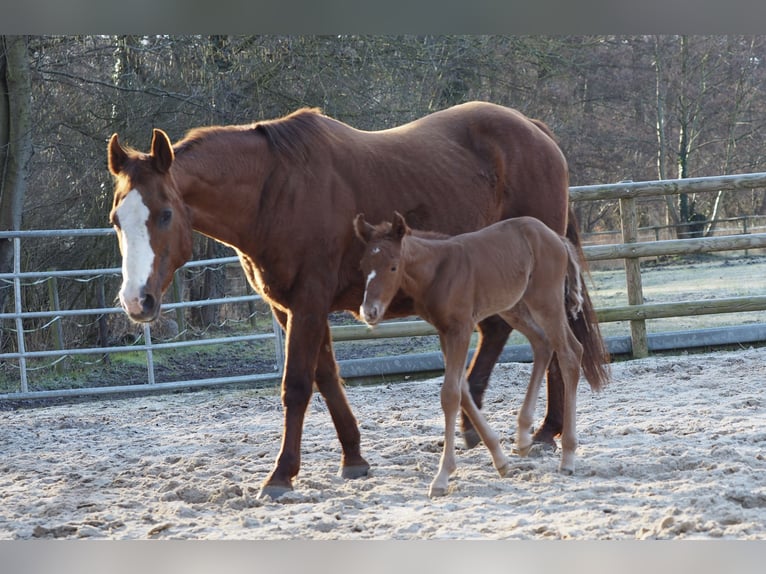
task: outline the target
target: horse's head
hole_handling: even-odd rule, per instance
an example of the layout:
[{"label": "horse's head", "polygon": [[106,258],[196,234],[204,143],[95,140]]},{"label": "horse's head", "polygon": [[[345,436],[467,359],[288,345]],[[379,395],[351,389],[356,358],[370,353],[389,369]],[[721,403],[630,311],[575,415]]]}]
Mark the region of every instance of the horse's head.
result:
[{"label": "horse's head", "polygon": [[132,320],[143,322],[154,320],[159,314],[162,294],[172,282],[174,271],[190,259],[192,251],[192,231],[189,211],[183,202],[170,170],[175,155],[168,137],[162,130],[154,129],[150,155],[121,147],[116,133],[111,137],[108,147],[108,166],[116,180],[110,222],[116,228],[122,260],[123,281],[119,294],[121,304]]},{"label": "horse's head", "polygon": [[363,214],[357,214],[354,220],[354,227],[357,237],[365,243],[365,250],[361,262],[361,269],[366,279],[365,295],[359,313],[363,320],[370,325],[375,325],[382,319],[391,301],[401,286],[402,278],[401,252],[402,248],[402,239],[411,232],[402,215],[395,211],[393,222],[384,222],[375,226],[366,222]]}]

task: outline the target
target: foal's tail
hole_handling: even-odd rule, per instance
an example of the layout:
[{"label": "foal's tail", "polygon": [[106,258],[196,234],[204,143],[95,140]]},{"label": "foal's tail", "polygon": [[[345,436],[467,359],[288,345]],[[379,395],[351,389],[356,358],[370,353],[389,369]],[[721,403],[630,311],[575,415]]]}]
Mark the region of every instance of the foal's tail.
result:
[{"label": "foal's tail", "polygon": [[[585,377],[594,391],[600,390],[610,381],[609,354],[601,334],[597,317],[583,278],[583,271],[587,271],[587,264],[581,246],[577,225],[576,217],[570,205],[566,234],[568,251],[570,255],[568,273],[568,292],[567,307],[570,312],[569,319],[570,326],[577,339],[583,346],[582,369]],[[569,304],[569,292],[573,291],[573,286],[579,287],[579,310],[572,314],[572,308]],[[572,280],[573,264],[577,266],[576,281]]]}]

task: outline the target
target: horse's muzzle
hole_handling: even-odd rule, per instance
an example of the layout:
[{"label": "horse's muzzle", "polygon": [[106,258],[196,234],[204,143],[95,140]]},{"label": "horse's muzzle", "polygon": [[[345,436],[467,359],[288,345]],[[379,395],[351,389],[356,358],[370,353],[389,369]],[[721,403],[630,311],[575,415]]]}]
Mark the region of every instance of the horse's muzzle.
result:
[{"label": "horse's muzzle", "polygon": [[150,322],[156,319],[159,313],[160,305],[155,297],[141,289],[140,294],[136,297],[126,297],[121,291],[120,296],[120,301],[127,314],[133,321],[140,322]]},{"label": "horse's muzzle", "polygon": [[385,310],[379,303],[369,304],[364,302],[360,307],[360,315],[364,322],[371,326],[376,325],[383,317]]}]

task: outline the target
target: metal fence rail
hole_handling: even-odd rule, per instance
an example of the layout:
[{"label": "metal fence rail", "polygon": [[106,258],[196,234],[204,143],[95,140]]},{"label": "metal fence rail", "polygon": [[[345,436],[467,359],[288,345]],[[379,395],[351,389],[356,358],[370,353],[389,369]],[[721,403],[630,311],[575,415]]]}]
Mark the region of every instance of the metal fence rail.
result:
[{"label": "metal fence rail", "polygon": [[[25,331],[23,323],[25,319],[60,319],[66,317],[85,316],[120,315],[125,314],[121,307],[93,307],[89,308],[34,311],[24,310],[22,303],[23,281],[61,277],[91,277],[109,275],[120,276],[121,267],[90,269],[47,270],[43,271],[21,271],[21,241],[30,238],[105,236],[115,234],[112,228],[99,229],[0,231],[0,240],[11,239],[14,247],[14,271],[9,273],[0,273],[0,282],[11,283],[13,287],[14,311],[0,313],[0,323],[13,320],[17,351],[0,353],[0,363],[7,361],[18,361],[19,379],[19,392],[0,393],[0,400],[15,399],[51,398],[68,396],[128,392],[134,392],[160,386],[164,389],[187,388],[229,382],[274,381],[281,366],[281,352],[275,352],[275,368],[273,372],[234,377],[224,377],[156,384],[153,352],[160,350],[264,340],[273,341],[276,348],[282,341],[281,329],[272,321],[272,332],[182,341],[156,342],[152,340],[150,323],[143,326],[143,344],[101,346],[38,350],[27,350]],[[147,367],[146,388],[142,385],[115,386],[86,389],[64,389],[37,391],[29,391],[27,359],[40,358],[60,358],[82,355],[103,355],[137,352],[145,352]],[[163,309],[168,311],[210,305],[254,302],[262,299],[256,294],[207,299],[202,301],[163,302]],[[238,263],[239,259],[235,257],[190,260],[183,269]]]}]

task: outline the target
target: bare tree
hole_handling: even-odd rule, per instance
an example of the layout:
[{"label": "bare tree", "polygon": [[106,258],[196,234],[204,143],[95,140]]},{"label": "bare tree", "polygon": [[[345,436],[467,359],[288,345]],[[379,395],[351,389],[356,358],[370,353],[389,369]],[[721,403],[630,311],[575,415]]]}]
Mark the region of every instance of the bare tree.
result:
[{"label": "bare tree", "polygon": [[[23,203],[26,192],[29,164],[33,154],[32,139],[32,112],[30,72],[27,54],[27,39],[22,36],[0,36],[0,230],[17,230],[21,229]],[[12,240],[0,240],[0,272],[8,272],[12,270],[13,249]],[[0,310],[4,309],[8,290],[0,286]]]}]

